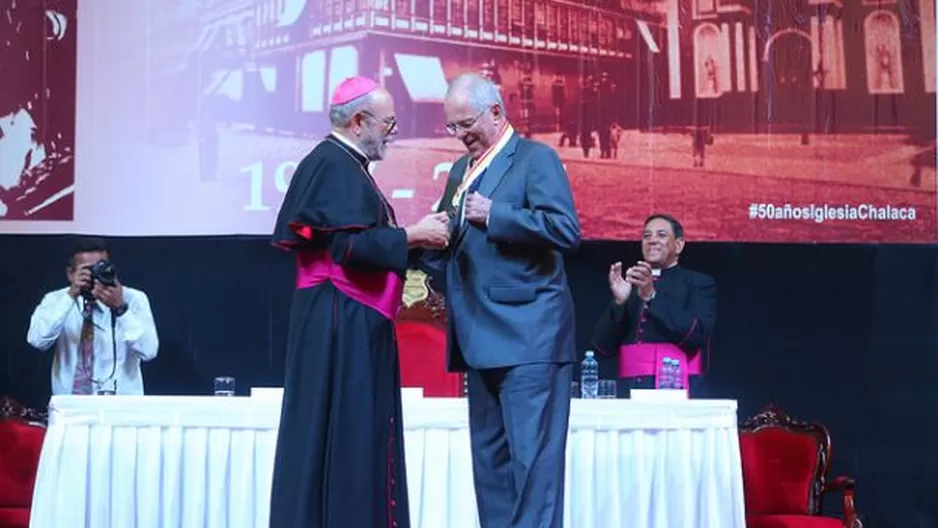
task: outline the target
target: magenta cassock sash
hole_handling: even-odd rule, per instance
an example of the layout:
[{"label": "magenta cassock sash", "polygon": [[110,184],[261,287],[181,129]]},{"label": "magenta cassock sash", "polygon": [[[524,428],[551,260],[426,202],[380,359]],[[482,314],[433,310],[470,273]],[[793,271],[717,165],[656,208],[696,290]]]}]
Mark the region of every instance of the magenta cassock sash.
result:
[{"label": "magenta cassock sash", "polygon": [[650,376],[655,376],[655,387],[659,388],[660,378],[659,374],[664,358],[677,359],[680,363],[683,388],[689,387],[689,376],[702,374],[702,355],[700,351],[693,353],[692,357],[688,358],[688,353],[671,343],[642,343],[621,346],[619,356],[619,378]]},{"label": "magenta cassock sash", "polygon": [[398,275],[391,271],[369,272],[351,269],[334,263],[328,251],[302,251],[297,253],[297,289],[312,287],[329,281],[339,290],[354,300],[372,308],[390,320],[395,320],[401,305],[404,282]]}]

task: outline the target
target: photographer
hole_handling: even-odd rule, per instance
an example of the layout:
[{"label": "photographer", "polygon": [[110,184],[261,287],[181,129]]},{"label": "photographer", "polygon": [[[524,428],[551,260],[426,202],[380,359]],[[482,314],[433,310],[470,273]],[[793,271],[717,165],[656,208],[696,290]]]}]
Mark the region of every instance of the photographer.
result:
[{"label": "photographer", "polygon": [[148,299],[143,292],[121,285],[109,257],[105,242],[100,239],[82,239],[75,247],[67,272],[69,286],[46,294],[32,315],[27,336],[28,344],[44,351],[55,345],[52,373],[52,394],[81,394],[108,393],[139,395],[144,393],[140,363],[155,358],[158,348],[158,338]]}]

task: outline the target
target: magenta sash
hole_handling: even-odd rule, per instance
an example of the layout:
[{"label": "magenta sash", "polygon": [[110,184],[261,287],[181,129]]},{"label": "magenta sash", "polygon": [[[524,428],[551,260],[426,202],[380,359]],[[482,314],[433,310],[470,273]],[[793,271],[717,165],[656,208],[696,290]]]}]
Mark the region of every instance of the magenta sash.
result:
[{"label": "magenta sash", "polygon": [[328,251],[307,251],[297,253],[297,289],[308,288],[329,281],[339,290],[354,300],[372,308],[390,320],[395,320],[401,305],[404,283],[398,275],[391,271],[368,272],[351,269],[334,263]]},{"label": "magenta sash", "polygon": [[619,361],[619,378],[649,376],[655,376],[655,386],[659,389],[660,378],[659,374],[664,358],[676,359],[679,361],[683,388],[689,387],[689,376],[702,374],[702,355],[699,350],[688,359],[688,353],[671,343],[641,343],[639,344],[624,345],[620,348]]}]

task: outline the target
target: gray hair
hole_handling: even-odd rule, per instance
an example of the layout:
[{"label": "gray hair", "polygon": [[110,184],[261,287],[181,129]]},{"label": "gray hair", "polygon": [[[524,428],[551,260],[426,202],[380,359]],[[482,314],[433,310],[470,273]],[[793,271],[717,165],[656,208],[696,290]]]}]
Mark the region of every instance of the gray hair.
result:
[{"label": "gray hair", "polygon": [[336,128],[345,128],[350,124],[352,119],[355,115],[367,110],[373,102],[373,96],[374,92],[370,92],[345,103],[331,106],[329,110],[329,117],[332,126]]},{"label": "gray hair", "polygon": [[447,97],[460,90],[465,90],[469,103],[471,108],[477,112],[482,112],[495,105],[499,106],[503,115],[507,116],[507,110],[497,86],[492,81],[485,77],[474,73],[464,73],[455,78],[450,85],[447,92]]}]

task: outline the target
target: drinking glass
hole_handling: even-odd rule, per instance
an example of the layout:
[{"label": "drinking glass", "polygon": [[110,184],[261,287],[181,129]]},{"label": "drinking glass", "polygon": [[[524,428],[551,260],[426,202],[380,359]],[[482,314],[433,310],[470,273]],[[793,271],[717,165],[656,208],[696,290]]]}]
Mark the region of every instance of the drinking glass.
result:
[{"label": "drinking glass", "polygon": [[598,399],[615,399],[617,396],[617,380],[599,380],[598,385]]},{"label": "drinking glass", "polygon": [[235,396],[235,378],[226,376],[222,376],[214,378],[214,396]]}]

